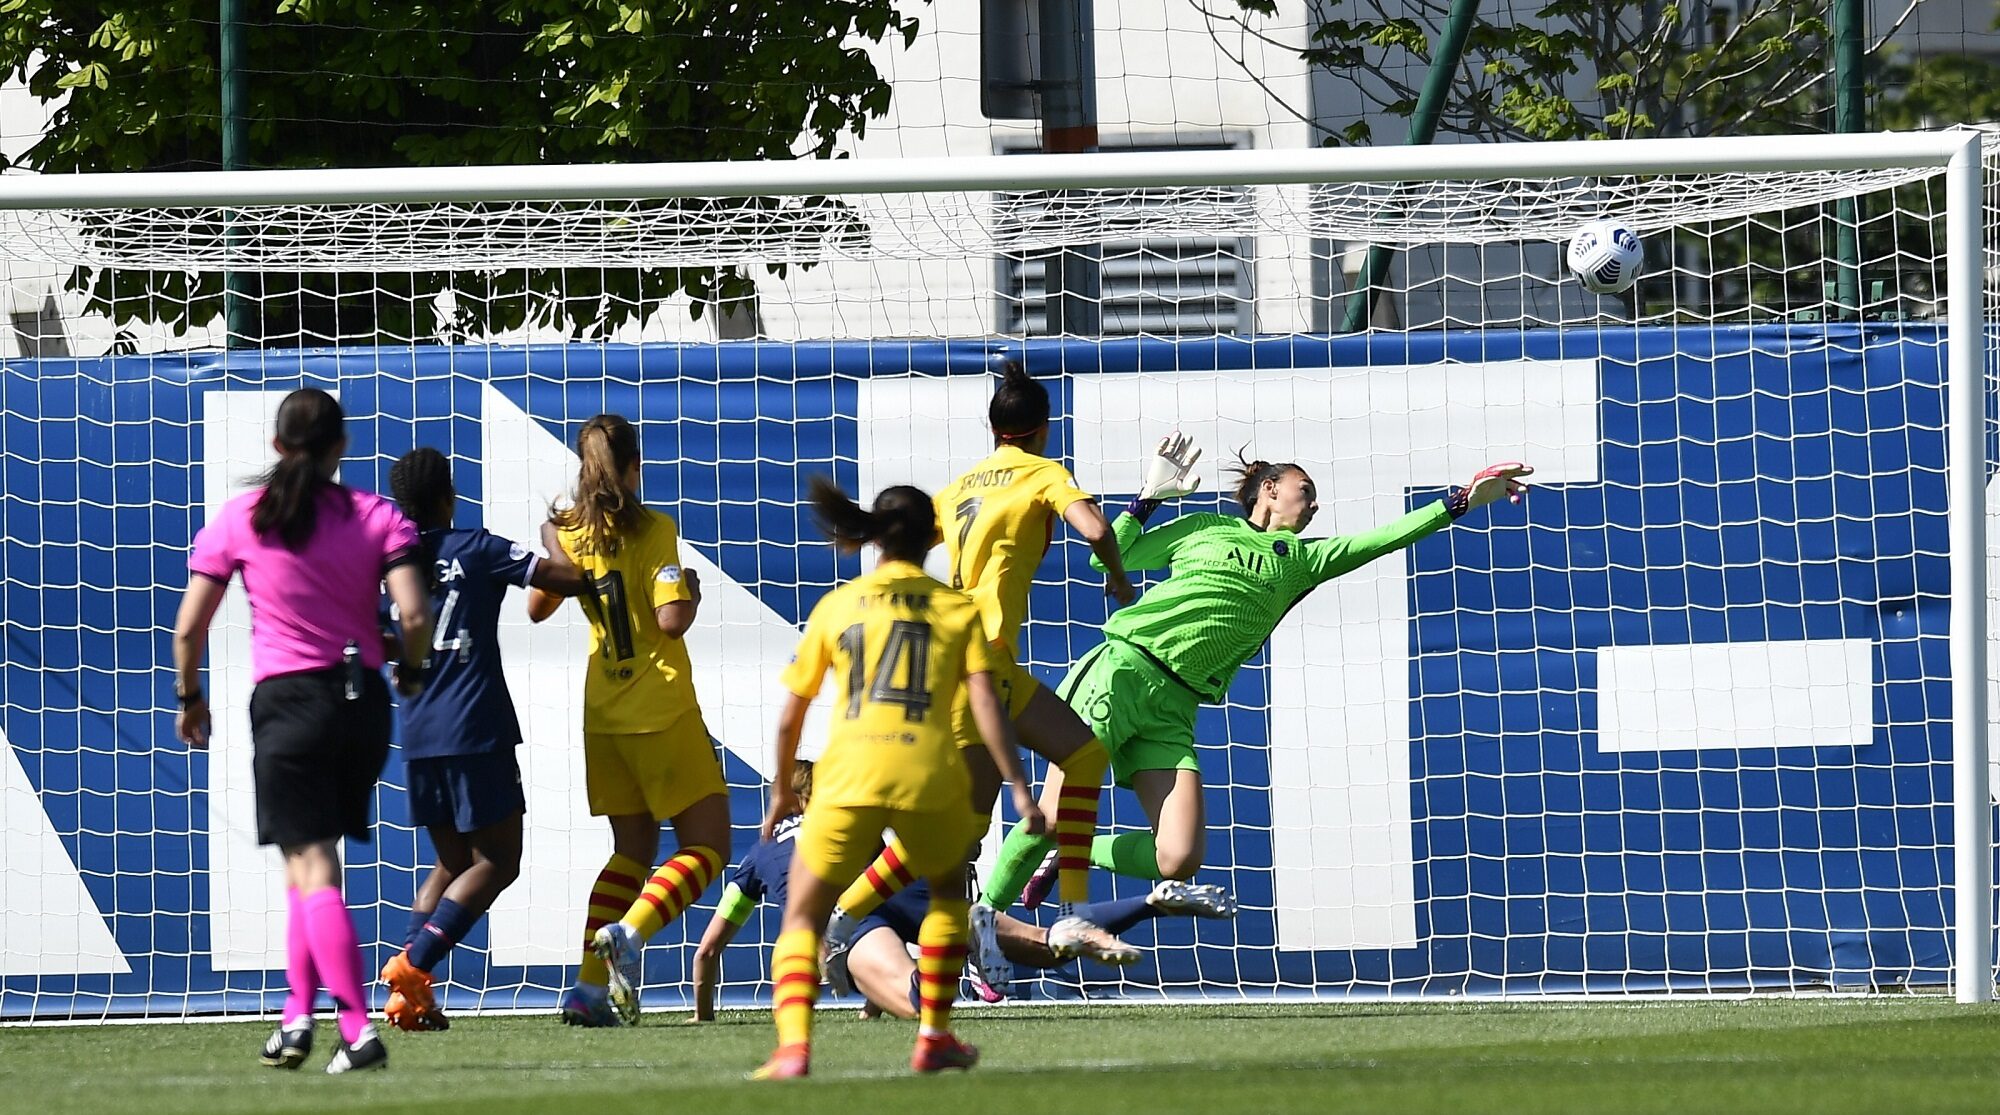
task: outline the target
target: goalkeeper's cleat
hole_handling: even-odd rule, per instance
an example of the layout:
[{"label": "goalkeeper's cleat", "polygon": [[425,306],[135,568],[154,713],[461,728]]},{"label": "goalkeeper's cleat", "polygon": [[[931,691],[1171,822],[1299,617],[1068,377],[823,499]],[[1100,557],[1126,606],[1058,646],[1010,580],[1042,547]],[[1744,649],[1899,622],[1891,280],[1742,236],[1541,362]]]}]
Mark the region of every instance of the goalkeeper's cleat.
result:
[{"label": "goalkeeper's cleat", "polygon": [[392,991],[385,1004],[384,1017],[390,1024],[403,1031],[424,1032],[440,1032],[450,1029],[449,1018],[440,1007],[435,1007],[430,1011],[419,1014],[410,1007],[407,1000],[398,992]]},{"label": "goalkeeper's cleat", "polygon": [[338,1074],[350,1072],[385,1069],[388,1064],[388,1054],[373,1025],[367,1025],[355,1042],[342,1044],[335,1052],[326,1069],[327,1074]]},{"label": "goalkeeper's cleat", "polygon": [[1226,919],[1235,917],[1238,910],[1237,900],[1227,889],[1217,885],[1197,884],[1175,879],[1165,879],[1158,882],[1146,899],[1160,913],[1214,919]]},{"label": "goalkeeper's cleat", "polygon": [[395,955],[385,964],[380,978],[392,991],[384,1015],[391,1024],[404,1031],[441,1031],[449,1028],[449,1022],[435,1004],[431,974],[412,965],[405,950]]},{"label": "goalkeeper's cleat", "polygon": [[308,1017],[304,1017],[288,1026],[281,1026],[274,1031],[264,1044],[260,1058],[261,1063],[270,1067],[296,1070],[311,1053],[314,1036],[313,1021]]},{"label": "goalkeeper's cleat", "polygon": [[954,1034],[920,1035],[911,1057],[911,1070],[920,1073],[934,1073],[949,1069],[967,1070],[978,1063],[979,1055],[977,1048],[958,1040]]},{"label": "goalkeeper's cleat", "polygon": [[566,992],[560,1003],[560,1016],[564,1024],[589,1028],[614,1028],[621,1024],[619,1017],[612,1009],[604,992],[593,994],[581,987],[575,987]]},{"label": "goalkeeper's cleat", "polygon": [[806,1078],[809,1074],[810,1050],[808,1043],[795,1043],[779,1047],[765,1063],[748,1076],[751,1081],[761,1081]]},{"label": "goalkeeper's cleat", "polygon": [[1006,996],[989,985],[975,972],[968,969],[966,977],[976,995],[984,1002],[991,1004],[1000,1002],[1005,1000]]},{"label": "goalkeeper's cleat", "polygon": [[1046,941],[1048,947],[1057,958],[1065,960],[1080,957],[1113,966],[1129,965],[1139,960],[1139,951],[1119,938],[1086,919],[1072,915],[1057,920],[1048,931]]},{"label": "goalkeeper's cleat", "polygon": [[997,917],[995,909],[982,902],[971,904],[969,914],[970,934],[971,938],[968,959],[975,977],[1003,996],[1007,994],[1011,986],[1012,966],[1001,949],[997,937]]},{"label": "goalkeeper's cleat", "polygon": [[1059,875],[1057,850],[1051,849],[1032,875],[1022,890],[1020,901],[1025,908],[1034,909],[1040,906],[1055,888]]},{"label": "goalkeeper's cleat", "polygon": [[599,929],[594,938],[593,949],[596,955],[607,964],[609,976],[609,1002],[624,1025],[636,1025],[640,1017],[640,991],[643,945],[630,928],[619,922],[614,922]]}]

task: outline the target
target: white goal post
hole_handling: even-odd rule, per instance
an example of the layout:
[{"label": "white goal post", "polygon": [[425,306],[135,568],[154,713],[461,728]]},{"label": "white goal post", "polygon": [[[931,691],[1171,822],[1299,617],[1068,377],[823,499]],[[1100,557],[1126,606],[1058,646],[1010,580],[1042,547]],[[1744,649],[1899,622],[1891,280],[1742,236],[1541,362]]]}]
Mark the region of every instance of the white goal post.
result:
[{"label": "white goal post", "polygon": [[[1950,984],[1961,1003],[1993,997],[1995,924],[1989,690],[1988,482],[1996,213],[1982,132],[741,163],[0,176],[0,287],[77,276],[60,298],[74,327],[120,333],[103,354],[0,358],[3,588],[19,636],[0,649],[0,1018],[266,1011],[282,990],[280,890],[243,827],[248,799],[242,604],[213,651],[219,750],[195,763],[169,741],[166,663],[149,660],[189,533],[258,464],[271,397],[303,382],[334,386],[358,431],[346,477],[372,487],[412,444],[439,444],[480,478],[459,483],[481,524],[519,538],[573,474],[565,446],[596,408],[631,409],[648,442],[647,497],[674,510],[713,597],[691,642],[705,714],[730,769],[739,855],[747,849],[790,627],[846,568],[800,527],[798,477],[831,469],[849,487],[941,483],[985,451],[986,368],[1010,355],[1056,387],[1061,451],[1086,490],[1129,497],[1143,439],[1179,423],[1219,458],[1244,441],[1313,469],[1340,533],[1432,498],[1481,453],[1540,452],[1552,490],[1333,584],[1300,606],[1202,730],[1204,772],[1218,803],[1208,869],[1244,895],[1237,926],[1160,927],[1158,958],[1122,980],[1093,969],[1051,976],[1045,993],[1217,996],[1720,990]],[[527,742],[530,840],[522,879],[453,962],[448,1006],[542,1008],[564,985],[602,832],[584,812],[575,746],[576,629],[502,630]],[[352,276],[364,301],[410,291],[382,277],[451,273],[414,294],[417,321],[456,298],[534,303],[505,325],[420,328],[361,347],[190,352],[227,335],[186,275]],[[683,331],[687,292],[675,286],[612,329],[562,332],[622,295],[611,274],[706,268],[750,275],[762,300],[760,338],[733,342]],[[1028,662],[1049,685],[1100,636],[1081,546],[1059,541],[1037,593]],[[379,801],[383,835],[365,864],[363,941],[393,949],[427,852],[407,823],[393,760]],[[1585,299],[1554,262],[1570,230],[1607,215],[1648,237],[1656,285],[1624,304]],[[1102,262],[1102,336],[1038,339],[1035,260],[1079,248]],[[1385,286],[1398,326],[1333,339],[1345,253],[1375,243],[1410,261]],[[1929,286],[1864,296],[1877,311],[1769,300],[1846,266]],[[1871,254],[1836,261],[1800,215],[1867,198]],[[681,987],[708,902],[648,956],[661,1003]],[[765,992],[753,949],[725,970],[745,1002]],[[1211,337],[1183,332],[1195,306],[1241,305]],[[533,294],[476,295],[491,276],[531,273]],[[1109,807],[1114,827],[1142,824],[1129,800]],[[189,311],[169,326],[148,317],[176,298]],[[1950,809],[1951,838],[1923,834]]]}]

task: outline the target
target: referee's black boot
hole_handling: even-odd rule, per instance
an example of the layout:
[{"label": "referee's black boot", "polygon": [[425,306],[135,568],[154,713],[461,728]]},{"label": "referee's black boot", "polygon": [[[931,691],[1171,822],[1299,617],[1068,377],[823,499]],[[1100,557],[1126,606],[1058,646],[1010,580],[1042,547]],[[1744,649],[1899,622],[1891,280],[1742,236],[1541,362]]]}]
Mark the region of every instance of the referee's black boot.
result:
[{"label": "referee's black boot", "polygon": [[261,1063],[274,1068],[297,1069],[310,1054],[313,1042],[313,1021],[305,1017],[289,1029],[280,1025],[264,1044],[260,1058]]},{"label": "referee's black boot", "polygon": [[326,1069],[329,1074],[335,1074],[358,1071],[384,1069],[388,1066],[388,1053],[372,1024],[365,1027],[358,1040],[352,1043],[343,1043],[335,1052]]}]

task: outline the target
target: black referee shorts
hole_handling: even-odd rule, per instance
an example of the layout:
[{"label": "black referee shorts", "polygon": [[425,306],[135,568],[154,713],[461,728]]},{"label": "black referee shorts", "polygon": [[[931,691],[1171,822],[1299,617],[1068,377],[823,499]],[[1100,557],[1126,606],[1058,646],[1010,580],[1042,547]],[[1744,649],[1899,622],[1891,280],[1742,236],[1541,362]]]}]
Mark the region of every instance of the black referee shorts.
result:
[{"label": "black referee shorts", "polygon": [[371,839],[371,798],[389,752],[392,712],[386,683],[377,671],[364,671],[356,699],[346,698],[348,669],[336,668],[267,678],[255,686],[250,701],[258,838],[262,845],[295,846],[344,837],[366,843]]}]

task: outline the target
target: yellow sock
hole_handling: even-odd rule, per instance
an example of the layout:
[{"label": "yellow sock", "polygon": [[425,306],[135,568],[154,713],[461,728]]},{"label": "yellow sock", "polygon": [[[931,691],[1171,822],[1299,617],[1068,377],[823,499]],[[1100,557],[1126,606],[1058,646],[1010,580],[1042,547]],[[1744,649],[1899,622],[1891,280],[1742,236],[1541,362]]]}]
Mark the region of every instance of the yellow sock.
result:
[{"label": "yellow sock", "polygon": [[607,964],[595,955],[592,947],[595,934],[599,929],[620,917],[640,892],[648,870],[645,864],[614,853],[600,872],[590,894],[584,929],[583,955],[578,982],[604,987],[608,980]]},{"label": "yellow sock", "polygon": [[[818,958],[820,936],[815,930],[806,929],[783,932],[775,942],[772,956],[773,1008],[780,1047],[809,1042],[819,984]],[[955,991],[957,977],[954,971],[953,982]]]},{"label": "yellow sock", "polygon": [[689,846],[678,850],[655,871],[620,920],[642,940],[647,939],[676,918],[704,892],[722,867],[721,856],[713,849],[703,846]]},{"label": "yellow sock", "polygon": [[966,957],[969,937],[968,904],[964,899],[942,899],[934,896],[919,930],[920,951],[918,960],[920,1025],[924,1033],[949,1033],[950,1016]]},{"label": "yellow sock", "polygon": [[884,902],[914,882],[915,878],[906,865],[906,852],[900,840],[891,840],[874,862],[844,891],[839,900],[839,909],[857,920],[866,917]]},{"label": "yellow sock", "polygon": [[1064,775],[1053,830],[1057,851],[1059,901],[1066,904],[1081,904],[1089,901],[1089,879],[1091,844],[1096,832],[1101,789],[1109,763],[1108,752],[1094,736],[1059,766]]}]

